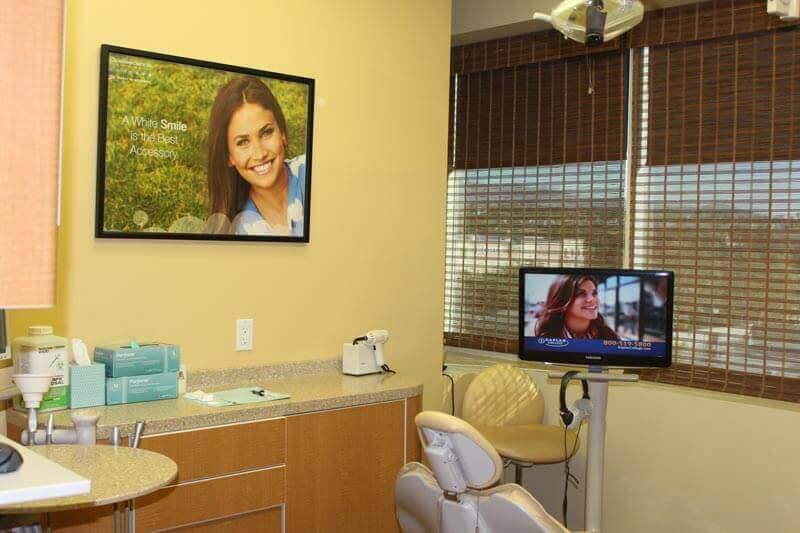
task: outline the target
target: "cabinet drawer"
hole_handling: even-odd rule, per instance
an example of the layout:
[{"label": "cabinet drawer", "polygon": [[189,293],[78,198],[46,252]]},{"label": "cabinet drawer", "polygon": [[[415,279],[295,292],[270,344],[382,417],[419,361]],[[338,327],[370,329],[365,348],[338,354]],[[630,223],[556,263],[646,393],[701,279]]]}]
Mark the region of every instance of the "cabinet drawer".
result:
[{"label": "cabinet drawer", "polygon": [[285,463],[285,418],[208,428],[162,435],[146,436],[140,442],[141,448],[160,453],[169,457],[178,464],[178,475],[177,482],[181,482],[272,466]]},{"label": "cabinet drawer", "polygon": [[138,532],[144,532],[178,527],[268,508],[284,503],[285,467],[276,467],[268,469],[227,476],[169,487],[135,500],[136,528]]},{"label": "cabinet drawer", "polygon": [[282,511],[281,507],[275,507],[269,509],[241,515],[186,526],[171,530],[177,533],[248,533],[252,532],[271,533],[282,533]]}]

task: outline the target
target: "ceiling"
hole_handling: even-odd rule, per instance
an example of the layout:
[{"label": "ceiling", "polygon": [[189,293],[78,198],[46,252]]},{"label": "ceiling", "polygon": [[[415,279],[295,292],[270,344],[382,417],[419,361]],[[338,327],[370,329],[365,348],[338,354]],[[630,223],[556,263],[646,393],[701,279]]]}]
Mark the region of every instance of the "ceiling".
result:
[{"label": "ceiling", "polygon": [[[532,20],[533,12],[549,13],[561,0],[452,0],[452,45],[459,45],[491,39],[545,30],[551,28],[547,23]],[[642,0],[646,10],[659,9],[693,3],[704,0]]]}]

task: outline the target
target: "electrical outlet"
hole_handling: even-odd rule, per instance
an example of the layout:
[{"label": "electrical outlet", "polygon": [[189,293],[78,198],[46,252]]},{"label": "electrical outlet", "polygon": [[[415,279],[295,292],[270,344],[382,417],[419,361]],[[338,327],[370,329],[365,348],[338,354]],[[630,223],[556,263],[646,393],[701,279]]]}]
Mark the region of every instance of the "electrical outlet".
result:
[{"label": "electrical outlet", "polygon": [[253,349],[253,319],[237,319],[236,324],[236,351],[247,351]]}]

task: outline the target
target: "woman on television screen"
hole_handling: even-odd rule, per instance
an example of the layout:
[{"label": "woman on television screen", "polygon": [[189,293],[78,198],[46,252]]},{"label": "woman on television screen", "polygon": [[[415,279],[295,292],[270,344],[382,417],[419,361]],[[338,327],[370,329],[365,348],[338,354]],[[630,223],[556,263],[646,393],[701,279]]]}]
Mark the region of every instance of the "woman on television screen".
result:
[{"label": "woman on television screen", "polygon": [[288,133],[284,114],[278,101],[262,80],[251,76],[241,76],[233,79],[220,89],[212,106],[209,129],[208,183],[212,215],[219,213],[231,220],[233,233],[240,235],[277,235],[300,236],[304,234],[305,170],[305,154],[287,160]]},{"label": "woman on television screen", "polygon": [[619,340],[618,335],[606,324],[604,319],[599,312],[600,302],[597,289],[598,281],[590,275],[579,275],[560,276],[550,285],[544,307],[536,324],[535,336],[550,338]]}]

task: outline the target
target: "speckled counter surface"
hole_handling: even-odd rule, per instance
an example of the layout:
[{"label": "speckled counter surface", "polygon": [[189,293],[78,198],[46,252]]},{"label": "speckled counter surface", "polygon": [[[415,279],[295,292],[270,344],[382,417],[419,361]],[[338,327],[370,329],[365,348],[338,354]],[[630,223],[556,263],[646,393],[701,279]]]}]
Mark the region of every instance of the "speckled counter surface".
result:
[{"label": "speckled counter surface", "polygon": [[177,464],[164,455],[144,450],[125,447],[103,446],[52,445],[31,447],[34,451],[91,481],[91,490],[88,494],[39,500],[8,506],[0,506],[0,512],[10,514],[50,512],[110,504],[131,499],[148,494],[166,485],[177,477]]},{"label": "speckled counter surface", "polygon": [[[240,405],[213,407],[182,398],[122,405],[87,408],[82,411],[99,413],[97,439],[109,438],[113,427],[118,426],[123,436],[130,434],[137,420],[144,420],[146,435],[240,422],[403,399],[423,394],[421,380],[401,374],[380,374],[355,377],[340,374],[341,360],[331,359],[266,366],[189,372],[188,392],[199,389],[210,392],[248,386],[255,386],[290,395],[289,399]],[[70,410],[53,412],[56,427],[71,427]],[[27,420],[23,413],[11,409],[6,412],[10,422],[24,428]],[[49,413],[41,413],[38,418],[43,425]]]}]

